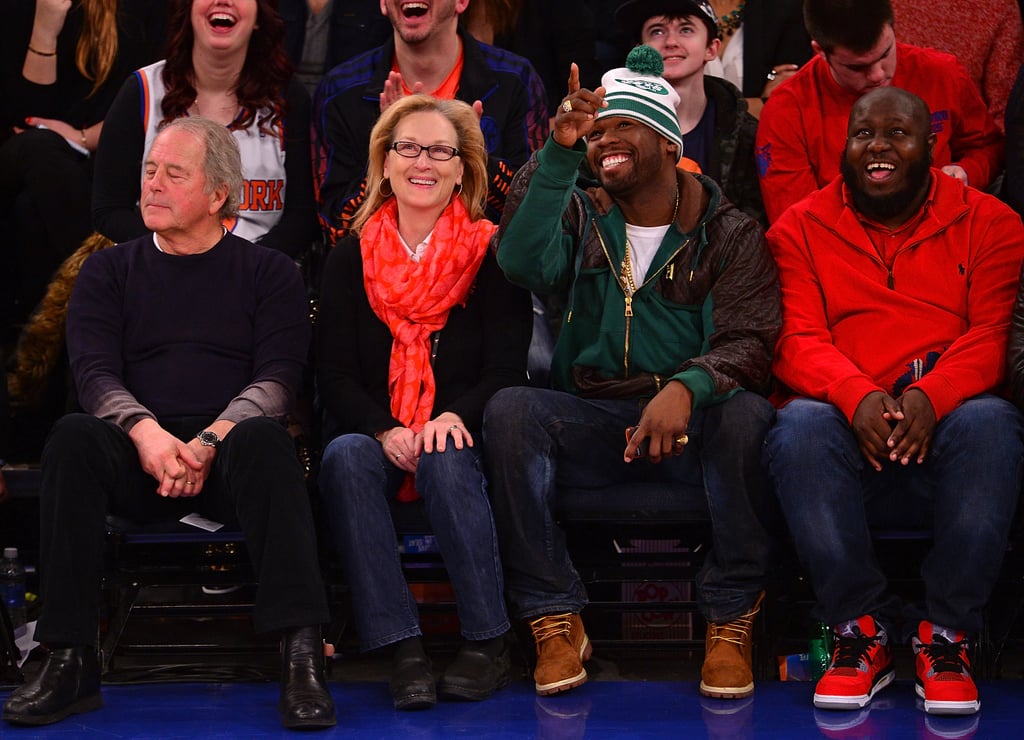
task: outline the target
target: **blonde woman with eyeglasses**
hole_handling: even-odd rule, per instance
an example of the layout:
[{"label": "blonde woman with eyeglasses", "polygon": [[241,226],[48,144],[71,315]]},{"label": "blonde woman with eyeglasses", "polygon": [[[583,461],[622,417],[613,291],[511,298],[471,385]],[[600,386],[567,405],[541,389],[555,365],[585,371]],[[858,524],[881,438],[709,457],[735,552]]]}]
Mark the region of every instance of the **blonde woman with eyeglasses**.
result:
[{"label": "blonde woman with eyeglasses", "polygon": [[[496,226],[482,217],[488,185],[486,151],[476,112],[466,103],[414,94],[389,105],[370,134],[367,198],[354,217],[353,231],[332,250],[324,270],[318,326],[318,389],[327,420],[320,486],[336,550],[351,587],[355,623],[363,650],[393,646],[391,693],[396,709],[427,709],[441,697],[480,701],[509,683],[511,674],[501,563],[482,465],[480,430],[485,402],[500,388],[524,383],[532,322],[530,294],[507,283],[488,247]],[[423,506],[452,582],[464,644],[438,681],[423,647],[416,604],[403,576],[391,507]]]}]

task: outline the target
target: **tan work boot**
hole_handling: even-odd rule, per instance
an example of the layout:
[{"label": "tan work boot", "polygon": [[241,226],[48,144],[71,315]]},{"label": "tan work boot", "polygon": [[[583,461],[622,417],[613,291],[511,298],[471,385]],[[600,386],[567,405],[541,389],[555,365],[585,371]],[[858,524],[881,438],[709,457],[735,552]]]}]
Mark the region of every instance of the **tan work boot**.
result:
[{"label": "tan work boot", "polygon": [[735,699],[745,698],[753,694],[754,688],[752,669],[752,630],[754,618],[760,609],[764,596],[762,591],[753,607],[744,615],[726,624],[708,623],[706,638],[706,653],[702,669],[702,678],[699,689],[701,694],[712,698]]},{"label": "tan work boot", "polygon": [[584,629],[580,615],[574,612],[554,615],[545,615],[530,622],[537,649],[537,663],[534,674],[536,692],[540,695],[547,695],[568,690],[586,683],[587,675],[582,663],[590,658],[592,648]]}]

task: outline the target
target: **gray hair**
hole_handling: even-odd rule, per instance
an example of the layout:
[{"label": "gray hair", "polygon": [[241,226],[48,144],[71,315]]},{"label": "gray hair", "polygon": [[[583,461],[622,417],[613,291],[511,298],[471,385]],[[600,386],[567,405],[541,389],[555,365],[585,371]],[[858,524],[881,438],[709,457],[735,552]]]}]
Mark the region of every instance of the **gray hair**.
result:
[{"label": "gray hair", "polygon": [[172,129],[178,129],[190,134],[205,144],[205,158],[203,164],[207,195],[222,186],[227,186],[228,196],[217,215],[222,219],[229,219],[236,216],[240,207],[243,184],[242,165],[237,143],[227,127],[209,119],[197,116],[190,116],[176,119],[168,123],[161,129],[160,133]]}]

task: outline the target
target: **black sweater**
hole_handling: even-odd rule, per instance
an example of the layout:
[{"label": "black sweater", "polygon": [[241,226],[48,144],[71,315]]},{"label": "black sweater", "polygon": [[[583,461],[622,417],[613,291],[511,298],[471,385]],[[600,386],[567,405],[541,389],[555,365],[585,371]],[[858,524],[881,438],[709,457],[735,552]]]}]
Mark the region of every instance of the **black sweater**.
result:
[{"label": "black sweater", "polygon": [[[325,265],[317,330],[317,384],[327,418],[326,439],[344,433],[360,432],[371,435],[381,430],[403,425],[391,415],[388,376],[392,339],[389,328],[373,313],[364,288],[362,263],[358,238],[349,235],[333,249]],[[490,253],[486,254],[464,308],[456,305],[450,312],[446,325],[436,336],[436,358],[433,363],[436,385],[436,396],[431,418],[447,410],[458,414],[469,429],[475,432],[481,428],[484,406],[496,390],[525,382],[528,351],[532,328],[532,310],[529,292],[509,284]]]}]

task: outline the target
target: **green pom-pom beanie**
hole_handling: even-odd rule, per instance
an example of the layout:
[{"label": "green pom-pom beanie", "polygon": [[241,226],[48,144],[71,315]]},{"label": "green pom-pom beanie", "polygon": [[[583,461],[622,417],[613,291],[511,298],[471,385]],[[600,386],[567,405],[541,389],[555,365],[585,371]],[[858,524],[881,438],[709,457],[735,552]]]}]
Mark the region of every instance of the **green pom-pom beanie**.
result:
[{"label": "green pom-pom beanie", "polygon": [[634,119],[652,128],[661,135],[677,144],[677,161],[682,155],[683,142],[676,111],[680,96],[661,76],[665,67],[660,53],[651,47],[643,45],[634,48],[627,57],[626,67],[610,70],[602,76],[601,85],[605,87],[607,107],[600,109],[597,115],[598,119],[610,116],[621,116]]}]

